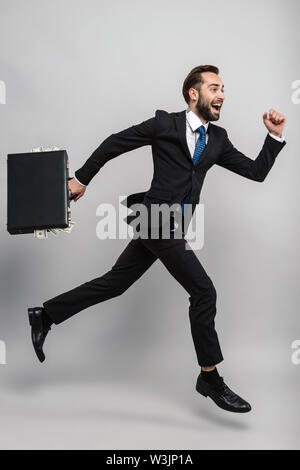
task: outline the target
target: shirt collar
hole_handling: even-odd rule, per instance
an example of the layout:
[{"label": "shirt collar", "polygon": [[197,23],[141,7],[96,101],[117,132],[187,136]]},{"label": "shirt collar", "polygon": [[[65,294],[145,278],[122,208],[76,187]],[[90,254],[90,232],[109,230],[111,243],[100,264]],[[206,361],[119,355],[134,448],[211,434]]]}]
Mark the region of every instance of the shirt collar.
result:
[{"label": "shirt collar", "polygon": [[193,132],[197,129],[202,125],[205,127],[206,132],[207,132],[209,124],[209,120],[206,124],[203,124],[199,117],[188,107],[186,110],[186,118]]}]

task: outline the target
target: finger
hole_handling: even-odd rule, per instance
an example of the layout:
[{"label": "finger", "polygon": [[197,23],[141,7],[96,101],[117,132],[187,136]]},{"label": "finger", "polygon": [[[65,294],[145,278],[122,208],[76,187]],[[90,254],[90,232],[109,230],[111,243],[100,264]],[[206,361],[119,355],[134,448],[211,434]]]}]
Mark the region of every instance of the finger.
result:
[{"label": "finger", "polygon": [[275,111],[274,109],[270,109],[268,115],[269,115],[268,119],[269,117],[269,120],[273,120],[276,112]]},{"label": "finger", "polygon": [[83,195],[83,192],[79,192],[76,198],[74,198],[74,201],[77,202],[79,198],[80,199]]},{"label": "finger", "polygon": [[273,123],[277,124],[278,123],[278,119],[279,113],[275,112],[272,114],[272,115],[271,119]]},{"label": "finger", "polygon": [[276,121],[280,121],[283,117],[283,115],[282,115],[278,112],[272,109],[271,117]]},{"label": "finger", "polygon": [[271,119],[276,120],[278,115],[280,114],[275,110],[273,108],[271,114]]}]

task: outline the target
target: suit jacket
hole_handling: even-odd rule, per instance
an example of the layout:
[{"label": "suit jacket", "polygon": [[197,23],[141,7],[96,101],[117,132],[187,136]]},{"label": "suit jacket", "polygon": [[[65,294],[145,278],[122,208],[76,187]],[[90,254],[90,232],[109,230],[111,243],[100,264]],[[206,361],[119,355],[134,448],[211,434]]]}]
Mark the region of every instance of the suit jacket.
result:
[{"label": "suit jacket", "polygon": [[[215,164],[254,181],[263,182],[273,165],[276,157],[287,142],[282,143],[267,135],[259,155],[254,160],[246,156],[235,148],[229,139],[225,129],[212,123],[208,127],[209,138],[205,149],[196,165],[194,165],[189,150],[186,139],[186,114],[185,110],[178,112],[169,112],[162,110],[156,110],[155,116],[139,124],[113,134],[106,138],[87,160],[81,168],[76,171],[75,175],[83,184],[87,185],[105,163],[121,154],[146,145],[151,145],[154,165],[154,173],[150,188],[146,191],[132,194],[127,197],[124,203],[129,207],[133,204],[142,203],[151,208],[151,203],[165,203],[169,205],[182,202],[187,193],[191,192],[190,203],[194,206],[199,203],[201,190],[207,171]],[[129,216],[126,221],[130,223],[135,217]]]}]

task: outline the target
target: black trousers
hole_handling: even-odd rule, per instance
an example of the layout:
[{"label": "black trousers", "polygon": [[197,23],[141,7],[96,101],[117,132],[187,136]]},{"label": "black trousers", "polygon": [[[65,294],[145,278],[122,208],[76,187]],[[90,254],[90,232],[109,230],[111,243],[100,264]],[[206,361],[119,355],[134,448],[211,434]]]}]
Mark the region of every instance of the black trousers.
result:
[{"label": "black trousers", "polygon": [[159,259],[171,274],[183,287],[189,293],[189,316],[192,336],[199,365],[204,367],[218,364],[223,358],[215,328],[216,304],[217,294],[211,279],[207,274],[193,250],[186,248],[187,241],[183,234],[182,238],[160,239],[143,238],[131,239],[110,270],[99,277],[84,283],[43,303],[46,312],[55,324],[59,324],[72,316],[88,307],[120,295],[145,273],[155,260]]}]

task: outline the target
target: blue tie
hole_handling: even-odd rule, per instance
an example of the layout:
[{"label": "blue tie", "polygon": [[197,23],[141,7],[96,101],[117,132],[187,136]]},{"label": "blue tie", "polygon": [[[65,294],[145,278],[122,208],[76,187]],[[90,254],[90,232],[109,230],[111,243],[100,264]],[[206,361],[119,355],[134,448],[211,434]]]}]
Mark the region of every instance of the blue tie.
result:
[{"label": "blue tie", "polygon": [[[193,158],[192,158],[194,166],[196,165],[200,158],[205,148],[206,144],[206,132],[205,128],[202,124],[200,127],[195,130],[201,133],[197,141],[194,153]],[[191,193],[189,193],[182,202],[181,206],[182,208],[182,213],[184,213],[184,204],[188,204],[189,202]]]}]

